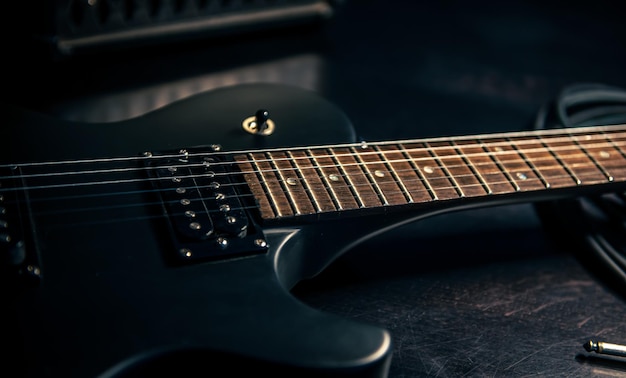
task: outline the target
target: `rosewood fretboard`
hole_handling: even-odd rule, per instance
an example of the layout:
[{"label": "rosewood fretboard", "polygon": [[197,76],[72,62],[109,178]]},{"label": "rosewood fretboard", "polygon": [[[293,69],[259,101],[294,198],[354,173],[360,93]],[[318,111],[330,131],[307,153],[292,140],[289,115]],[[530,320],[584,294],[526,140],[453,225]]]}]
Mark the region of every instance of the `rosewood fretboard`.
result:
[{"label": "rosewood fretboard", "polygon": [[259,206],[262,218],[269,219],[341,211],[362,208],[370,208],[483,196],[602,184],[626,181],[626,125],[609,126],[443,138],[356,144],[248,152],[235,155],[235,159]]}]

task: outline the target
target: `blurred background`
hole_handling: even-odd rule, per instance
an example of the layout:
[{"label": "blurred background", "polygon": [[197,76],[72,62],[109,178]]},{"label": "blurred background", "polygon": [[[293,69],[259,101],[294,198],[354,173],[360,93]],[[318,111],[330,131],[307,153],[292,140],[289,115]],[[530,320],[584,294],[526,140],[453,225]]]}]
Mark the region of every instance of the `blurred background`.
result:
[{"label": "blurred background", "polygon": [[[599,83],[626,88],[626,28],[621,4],[611,1],[530,1],[272,0],[45,0],[3,5],[2,101],[65,119],[87,122],[112,122],[137,116],[179,100],[220,87],[256,82],[281,83],[314,90],[341,108],[352,120],[359,138],[369,141],[521,130],[529,129],[540,107],[554,98],[564,86],[577,83]],[[303,283],[293,291],[304,301],[323,310],[387,327],[395,340],[390,377],[441,376],[614,376],[626,373],[625,363],[585,356],[581,344],[591,337],[626,343],[626,301],[580,257],[587,254],[586,246],[561,240],[547,227],[534,205],[522,204],[440,215],[396,230],[356,248],[315,279]]]}]

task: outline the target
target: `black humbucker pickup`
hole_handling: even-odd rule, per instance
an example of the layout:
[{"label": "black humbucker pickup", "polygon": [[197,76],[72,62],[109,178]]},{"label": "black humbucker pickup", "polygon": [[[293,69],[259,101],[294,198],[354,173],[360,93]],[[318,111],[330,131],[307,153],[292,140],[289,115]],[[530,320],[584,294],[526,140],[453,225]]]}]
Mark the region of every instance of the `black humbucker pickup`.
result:
[{"label": "black humbucker pickup", "polygon": [[182,150],[176,153],[148,154],[147,167],[153,186],[157,191],[163,205],[176,249],[177,260],[185,262],[212,259],[221,259],[266,252],[267,244],[260,228],[253,221],[246,207],[245,195],[238,187],[243,181],[234,178],[239,175],[233,168],[233,163],[227,160],[225,155],[213,156],[206,152]]}]

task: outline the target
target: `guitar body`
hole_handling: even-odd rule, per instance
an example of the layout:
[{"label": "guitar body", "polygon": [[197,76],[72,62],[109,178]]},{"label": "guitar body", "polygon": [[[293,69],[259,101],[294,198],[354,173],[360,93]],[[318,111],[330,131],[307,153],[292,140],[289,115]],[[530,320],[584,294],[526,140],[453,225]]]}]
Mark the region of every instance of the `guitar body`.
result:
[{"label": "guitar body", "polygon": [[[109,184],[74,187],[65,178],[54,176],[31,180],[32,184],[51,188],[28,191],[30,205],[12,208],[14,203],[5,192],[9,232],[15,233],[15,220],[19,218],[21,239],[25,244],[26,258],[8,258],[3,293],[9,302],[11,320],[6,325],[14,337],[7,340],[10,363],[21,376],[105,377],[159,375],[213,375],[218,372],[266,371],[274,375],[385,376],[392,349],[387,331],[353,322],[308,307],[290,295],[289,290],[298,280],[314,275],[355,242],[380,229],[382,225],[355,219],[352,226],[343,224],[345,232],[331,233],[337,222],[289,224],[263,228],[268,250],[253,254],[187,263],[172,262],[172,240],[157,197],[145,183],[145,173],[131,164],[109,174],[102,181],[122,179],[121,195],[111,195]],[[138,156],[143,152],[219,143],[223,150],[353,142],[354,129],[343,113],[313,93],[293,88],[258,84],[224,89],[187,99],[133,120],[107,124],[78,124],[8,108],[0,148],[3,179],[11,175],[9,163],[80,160],[116,156]],[[242,130],[242,120],[265,107],[276,125],[273,135],[253,135]],[[9,243],[5,242],[3,253],[11,255]],[[109,165],[103,161],[97,168],[105,171]]]}]

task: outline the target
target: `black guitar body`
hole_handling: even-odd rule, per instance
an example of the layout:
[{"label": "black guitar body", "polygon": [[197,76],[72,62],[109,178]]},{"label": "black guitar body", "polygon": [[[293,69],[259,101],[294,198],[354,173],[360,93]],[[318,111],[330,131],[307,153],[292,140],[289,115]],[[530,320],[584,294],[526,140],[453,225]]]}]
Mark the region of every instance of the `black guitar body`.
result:
[{"label": "black guitar body", "polygon": [[[64,186],[30,194],[32,206],[19,208],[26,258],[6,265],[11,279],[4,286],[15,319],[7,325],[17,336],[8,346],[20,359],[11,358],[20,376],[133,376],[156,372],[180,376],[266,370],[274,374],[312,374],[384,376],[391,352],[389,335],[381,329],[352,322],[307,307],[288,293],[295,282],[318,272],[352,243],[381,225],[345,224],[342,233],[328,233],[335,223],[275,227],[263,230],[269,247],[264,253],[185,264],[172,261],[172,241],[156,197],[146,185],[144,172],[132,160],[122,174],[124,196],[108,194],[109,184],[76,189],[65,185],[63,177],[45,177],[39,185]],[[2,163],[88,159],[112,156],[133,156],[144,151],[172,150],[182,147],[220,143],[223,150],[347,142],[354,141],[354,130],[342,112],[310,92],[265,84],[223,89],[191,98],[133,120],[110,124],[76,124],[10,109],[1,145]],[[276,129],[270,137],[245,133],[241,122],[262,107],[269,110]],[[1,176],[8,176],[10,168],[4,167]],[[105,179],[117,180],[115,171]]]}]

